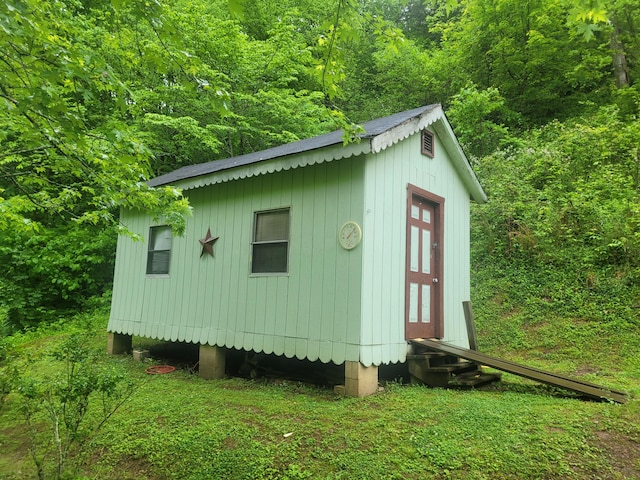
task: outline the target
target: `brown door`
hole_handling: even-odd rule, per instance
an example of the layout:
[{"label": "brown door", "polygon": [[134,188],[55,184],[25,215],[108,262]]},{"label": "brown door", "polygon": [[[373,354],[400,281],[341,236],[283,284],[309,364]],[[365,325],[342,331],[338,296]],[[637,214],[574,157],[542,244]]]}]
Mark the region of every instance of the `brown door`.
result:
[{"label": "brown door", "polygon": [[443,264],[443,221],[444,199],[409,184],[408,190],[407,217],[406,297],[405,312],[405,326],[406,338],[443,338],[443,284],[442,280]]}]

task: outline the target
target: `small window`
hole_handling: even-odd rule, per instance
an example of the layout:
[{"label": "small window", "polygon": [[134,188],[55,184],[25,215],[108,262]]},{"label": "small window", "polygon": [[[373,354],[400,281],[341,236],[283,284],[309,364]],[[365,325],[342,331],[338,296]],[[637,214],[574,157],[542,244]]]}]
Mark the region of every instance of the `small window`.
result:
[{"label": "small window", "polygon": [[154,226],[150,227],[148,250],[147,267],[146,274],[168,274],[171,248],[172,244],[172,231],[170,226]]},{"label": "small window", "polygon": [[289,229],[289,219],[290,221],[289,208],[269,211],[259,212],[255,213],[252,249],[252,255],[251,274],[259,274],[288,273]]},{"label": "small window", "polygon": [[422,143],[421,150],[422,154],[434,158],[434,134],[426,129],[422,131]]}]

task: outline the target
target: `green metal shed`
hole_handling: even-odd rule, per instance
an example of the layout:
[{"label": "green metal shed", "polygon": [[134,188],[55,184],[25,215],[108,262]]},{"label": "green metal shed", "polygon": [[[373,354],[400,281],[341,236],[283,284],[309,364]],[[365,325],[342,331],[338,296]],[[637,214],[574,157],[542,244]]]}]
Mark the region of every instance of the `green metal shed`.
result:
[{"label": "green metal shed", "polygon": [[111,313],[108,326],[110,353],[117,353],[131,347],[131,335],[200,344],[200,375],[210,378],[223,376],[225,349],[237,349],[345,365],[346,393],[359,396],[376,391],[378,365],[405,362],[411,338],[441,338],[458,346],[469,346],[461,303],[470,297],[469,201],[486,202],[485,195],[440,106],[431,105],[368,122],[359,142],[344,145],[341,131],[234,158],[185,167],[149,181],[151,186],[171,185],[183,190],[193,208],[184,237],[173,237],[167,227],[138,211],[122,211],[122,223],[146,240],[140,243],[123,236],[118,241]]}]

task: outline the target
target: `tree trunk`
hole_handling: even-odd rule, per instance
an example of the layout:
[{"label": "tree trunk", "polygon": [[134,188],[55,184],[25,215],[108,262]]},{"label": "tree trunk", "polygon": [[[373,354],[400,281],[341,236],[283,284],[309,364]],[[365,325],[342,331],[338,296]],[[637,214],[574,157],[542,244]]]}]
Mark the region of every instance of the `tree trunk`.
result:
[{"label": "tree trunk", "polygon": [[624,47],[622,43],[619,39],[619,30],[614,19],[612,19],[613,25],[610,42],[610,46],[612,53],[612,61],[616,86],[618,88],[628,87],[630,83],[629,75]]}]

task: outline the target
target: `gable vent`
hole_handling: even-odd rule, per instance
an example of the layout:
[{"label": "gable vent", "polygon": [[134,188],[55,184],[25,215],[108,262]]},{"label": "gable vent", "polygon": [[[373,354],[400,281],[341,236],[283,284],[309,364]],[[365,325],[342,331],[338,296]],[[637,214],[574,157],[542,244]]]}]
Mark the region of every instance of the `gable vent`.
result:
[{"label": "gable vent", "polygon": [[421,151],[422,154],[434,158],[434,137],[433,133],[425,129],[426,130],[422,130],[422,134]]}]

